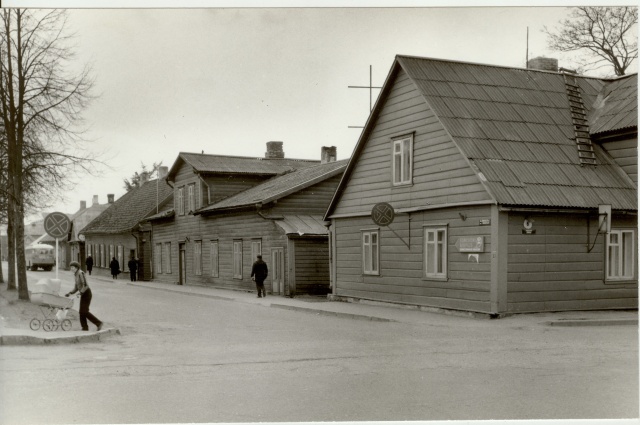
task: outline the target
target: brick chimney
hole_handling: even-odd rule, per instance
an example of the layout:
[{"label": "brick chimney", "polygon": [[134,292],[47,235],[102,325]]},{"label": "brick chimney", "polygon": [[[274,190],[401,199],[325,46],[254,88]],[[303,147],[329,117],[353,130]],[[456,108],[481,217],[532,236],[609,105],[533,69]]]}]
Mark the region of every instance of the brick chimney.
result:
[{"label": "brick chimney", "polygon": [[107,195],[108,201],[109,204],[113,204],[114,202],[114,194],[109,194]]},{"label": "brick chimney", "polygon": [[271,141],[266,143],[267,147],[267,151],[265,154],[265,159],[280,159],[284,158],[283,143],[282,141]]},{"label": "brick chimney", "polygon": [[334,146],[329,147],[323,146],[321,149],[321,162],[322,164],[326,163],[335,162],[337,158],[337,148]]},{"label": "brick chimney", "polygon": [[533,69],[537,70],[558,72],[558,59],[541,57],[535,57],[537,58],[530,59],[527,64],[527,69]]},{"label": "brick chimney", "polygon": [[99,204],[98,197],[98,195],[93,195],[92,204],[92,205],[96,205]]},{"label": "brick chimney", "polygon": [[86,209],[86,201],[80,201],[80,210],[82,210]]},{"label": "brick chimney", "polygon": [[163,179],[167,177],[168,173],[168,166],[162,166],[158,168],[159,179]]}]

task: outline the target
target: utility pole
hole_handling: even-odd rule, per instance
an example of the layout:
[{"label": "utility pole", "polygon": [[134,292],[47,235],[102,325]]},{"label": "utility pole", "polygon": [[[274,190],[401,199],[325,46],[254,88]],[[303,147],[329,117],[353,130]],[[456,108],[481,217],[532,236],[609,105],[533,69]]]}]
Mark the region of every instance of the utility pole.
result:
[{"label": "utility pole", "polygon": [[[370,114],[372,110],[372,93],[373,89],[380,89],[383,87],[376,87],[372,86],[372,65],[370,65],[370,78],[369,85],[367,86],[348,86],[348,88],[362,88],[369,89],[370,95],[370,112],[369,110]],[[348,128],[365,128],[362,126],[348,126]]]}]

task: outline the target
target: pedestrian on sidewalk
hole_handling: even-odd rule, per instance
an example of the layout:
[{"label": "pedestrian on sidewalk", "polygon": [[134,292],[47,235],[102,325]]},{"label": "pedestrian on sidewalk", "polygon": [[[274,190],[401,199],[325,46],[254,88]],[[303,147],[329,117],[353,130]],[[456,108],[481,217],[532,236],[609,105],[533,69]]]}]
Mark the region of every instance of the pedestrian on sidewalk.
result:
[{"label": "pedestrian on sidewalk", "polygon": [[130,280],[134,283],[137,279],[138,262],[137,258],[131,257],[131,258],[128,263],[128,267],[130,272]]},{"label": "pedestrian on sidewalk", "polygon": [[93,266],[93,259],[90,253],[86,259],[86,267],[89,275],[91,275]]},{"label": "pedestrian on sidewalk", "polygon": [[97,330],[100,331],[103,326],[103,322],[93,315],[89,310],[92,297],[92,292],[86,280],[86,277],[84,273],[80,268],[80,264],[73,260],[70,264],[71,271],[74,273],[75,283],[75,289],[64,296],[68,297],[78,291],[81,295],[80,300],[79,317],[81,326],[83,331],[88,331],[87,319],[97,326]]},{"label": "pedestrian on sidewalk", "polygon": [[118,260],[114,257],[112,257],[112,259],[110,263],[110,268],[112,276],[113,279],[117,279],[117,276],[120,272],[120,266]]},{"label": "pedestrian on sidewalk", "polygon": [[266,297],[266,293],[264,285],[264,281],[268,275],[268,268],[266,263],[262,259],[262,255],[257,255],[257,260],[253,264],[251,274],[252,280],[256,281],[256,285],[258,294],[258,298],[262,297]]}]

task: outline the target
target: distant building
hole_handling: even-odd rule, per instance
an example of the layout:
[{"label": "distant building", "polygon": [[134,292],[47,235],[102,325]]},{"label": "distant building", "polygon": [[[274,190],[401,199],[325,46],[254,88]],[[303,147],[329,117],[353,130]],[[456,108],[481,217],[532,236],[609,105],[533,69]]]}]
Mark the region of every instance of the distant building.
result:
[{"label": "distant building", "polygon": [[87,208],[86,201],[80,201],[80,208],[71,218],[72,225],[70,235],[67,244],[69,248],[68,251],[69,255],[66,259],[66,269],[71,261],[78,261],[81,265],[82,269],[86,269],[85,262],[87,255],[84,237],[78,233],[112,204],[99,204],[99,196],[94,194],[91,206]]}]

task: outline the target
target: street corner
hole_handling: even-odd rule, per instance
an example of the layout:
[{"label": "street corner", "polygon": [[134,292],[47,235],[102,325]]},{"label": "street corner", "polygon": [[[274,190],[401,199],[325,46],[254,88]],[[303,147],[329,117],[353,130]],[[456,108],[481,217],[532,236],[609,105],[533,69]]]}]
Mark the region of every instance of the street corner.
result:
[{"label": "street corner", "polygon": [[49,345],[68,344],[98,342],[103,341],[121,335],[120,328],[109,328],[98,331],[73,331],[65,333],[50,334],[46,334],[35,332],[30,334],[23,330],[4,329],[0,338],[0,345],[4,346],[27,345]]}]

